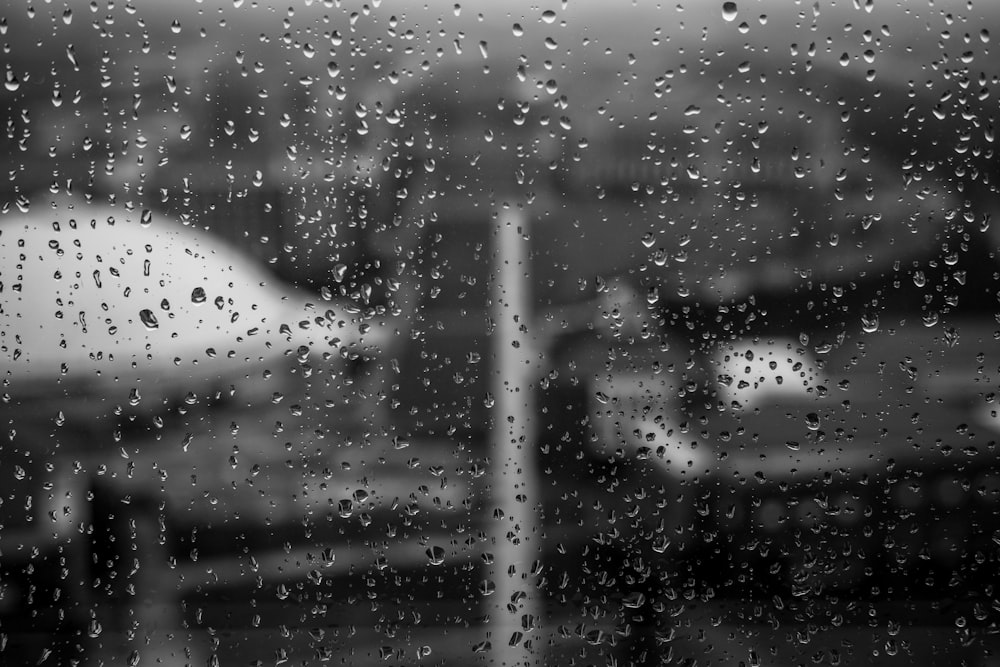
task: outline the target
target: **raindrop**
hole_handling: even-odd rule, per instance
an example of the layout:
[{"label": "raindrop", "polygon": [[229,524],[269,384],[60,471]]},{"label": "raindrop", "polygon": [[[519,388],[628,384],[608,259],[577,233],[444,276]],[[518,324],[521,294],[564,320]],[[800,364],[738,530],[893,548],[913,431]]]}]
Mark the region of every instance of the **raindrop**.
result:
[{"label": "raindrop", "polygon": [[426,554],[431,564],[436,566],[443,565],[445,558],[445,551],[442,547],[434,545],[426,550]]},{"label": "raindrop", "polygon": [[817,413],[808,413],[805,418],[806,424],[809,429],[814,431],[818,430],[820,425],[820,421],[819,417]]},{"label": "raindrop", "polygon": [[140,319],[144,325],[149,330],[158,329],[158,321],[154,313],[149,309],[142,309],[139,314]]},{"label": "raindrop", "polygon": [[338,513],[341,518],[349,518],[353,513],[353,502],[349,499],[341,499],[338,504]]},{"label": "raindrop", "polygon": [[722,8],[722,15],[723,19],[730,22],[735,20],[738,13],[737,3],[728,1],[723,3]]},{"label": "raindrop", "polygon": [[524,32],[522,26],[518,23],[514,23],[512,27],[512,32],[515,37],[519,37],[523,36]]},{"label": "raindrop", "polygon": [[639,592],[634,592],[627,595],[623,598],[622,603],[625,607],[635,609],[641,608],[645,601],[645,597],[643,593]]},{"label": "raindrop", "polygon": [[872,311],[867,311],[861,315],[862,328],[865,333],[873,333],[877,331],[879,327],[879,319],[878,314]]},{"label": "raindrop", "polygon": [[5,88],[9,91],[13,92],[18,90],[20,86],[20,81],[12,71],[8,69],[5,75]]},{"label": "raindrop", "polygon": [[192,290],[191,297],[191,302],[198,304],[204,303],[207,299],[205,291],[202,287],[197,287]]},{"label": "raindrop", "polygon": [[141,214],[140,223],[143,227],[147,227],[151,224],[152,220],[152,213],[150,209],[144,209]]},{"label": "raindrop", "polygon": [[556,13],[551,10],[547,10],[542,13],[542,19],[546,24],[551,24],[555,21],[556,17]]}]

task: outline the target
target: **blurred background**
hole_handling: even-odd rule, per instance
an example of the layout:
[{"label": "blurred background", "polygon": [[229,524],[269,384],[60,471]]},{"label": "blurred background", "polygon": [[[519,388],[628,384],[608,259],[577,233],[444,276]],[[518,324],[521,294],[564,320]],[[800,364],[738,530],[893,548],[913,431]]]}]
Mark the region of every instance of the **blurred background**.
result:
[{"label": "blurred background", "polygon": [[16,665],[496,664],[997,665],[1000,478],[996,389],[1000,349],[995,131],[999,11],[986,1],[887,3],[856,0],[641,3],[450,3],[210,0],[163,4],[99,1],[31,3],[1,10],[5,177],[0,188],[0,663]]}]

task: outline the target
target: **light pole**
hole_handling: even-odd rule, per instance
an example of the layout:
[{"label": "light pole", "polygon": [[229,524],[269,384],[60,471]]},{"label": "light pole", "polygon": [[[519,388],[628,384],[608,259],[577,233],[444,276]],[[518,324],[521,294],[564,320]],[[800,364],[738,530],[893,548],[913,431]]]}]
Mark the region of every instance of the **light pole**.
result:
[{"label": "light pole", "polygon": [[526,233],[528,217],[522,208],[501,203],[495,213],[495,237],[491,313],[495,326],[492,336],[494,360],[492,391],[495,398],[491,436],[492,467],[491,484],[492,515],[490,545],[494,550],[493,575],[494,592],[491,618],[493,654],[498,665],[529,665],[533,663],[533,633],[538,630],[540,602],[531,570],[538,553],[537,505],[539,489],[535,472],[533,413],[533,399],[530,379],[533,361],[532,347],[527,324],[531,309],[528,240]]}]

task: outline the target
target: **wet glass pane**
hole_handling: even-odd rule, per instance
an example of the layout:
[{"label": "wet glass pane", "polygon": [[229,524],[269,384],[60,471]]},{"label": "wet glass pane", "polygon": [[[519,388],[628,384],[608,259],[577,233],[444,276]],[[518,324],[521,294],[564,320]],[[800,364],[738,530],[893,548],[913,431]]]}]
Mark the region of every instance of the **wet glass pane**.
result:
[{"label": "wet glass pane", "polygon": [[998,241],[995,144],[998,8],[986,0],[453,3],[329,0],[148,2],[15,2],[0,11],[4,168],[0,208],[0,663],[15,665],[525,664],[996,665],[1000,544]]}]

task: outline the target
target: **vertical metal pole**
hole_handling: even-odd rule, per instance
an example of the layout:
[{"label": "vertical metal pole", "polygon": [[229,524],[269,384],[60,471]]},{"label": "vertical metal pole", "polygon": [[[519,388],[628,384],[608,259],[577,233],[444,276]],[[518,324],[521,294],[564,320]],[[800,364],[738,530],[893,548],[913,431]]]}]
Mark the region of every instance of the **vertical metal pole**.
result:
[{"label": "vertical metal pole", "polygon": [[534,637],[540,620],[538,595],[531,566],[539,556],[537,513],[539,486],[535,479],[535,445],[532,424],[534,401],[529,384],[533,360],[527,324],[531,309],[526,231],[528,217],[522,210],[511,207],[498,210],[494,252],[494,277],[491,312],[495,325],[492,340],[495,363],[492,388],[495,401],[493,410],[491,483],[492,517],[491,546],[494,554],[493,581],[495,585],[490,626],[495,665],[532,665],[543,644]]}]

